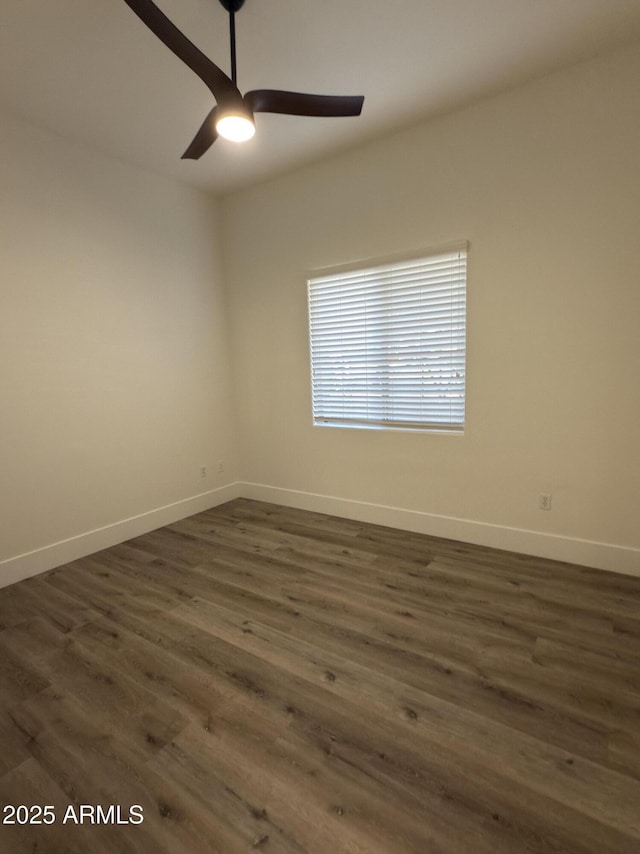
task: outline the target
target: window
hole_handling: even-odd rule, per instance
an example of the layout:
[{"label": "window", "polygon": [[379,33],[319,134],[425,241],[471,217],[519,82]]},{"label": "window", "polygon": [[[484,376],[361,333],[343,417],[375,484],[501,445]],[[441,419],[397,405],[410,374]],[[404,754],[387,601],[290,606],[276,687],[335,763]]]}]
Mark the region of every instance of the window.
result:
[{"label": "window", "polygon": [[465,390],[466,245],[417,258],[363,268],[327,271],[308,280],[313,415],[314,424],[354,427],[462,431],[464,427]]}]

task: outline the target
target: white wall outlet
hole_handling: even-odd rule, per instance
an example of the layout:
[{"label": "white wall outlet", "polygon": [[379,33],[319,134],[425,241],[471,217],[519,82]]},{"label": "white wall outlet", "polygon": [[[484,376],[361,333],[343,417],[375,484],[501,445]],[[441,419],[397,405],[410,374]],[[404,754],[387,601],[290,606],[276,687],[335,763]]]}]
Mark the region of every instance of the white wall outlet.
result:
[{"label": "white wall outlet", "polygon": [[225,468],[224,463],[224,461],[220,460],[217,463],[217,470],[219,473],[224,472]]},{"label": "white wall outlet", "polygon": [[206,478],[207,474],[207,472],[206,465],[205,467],[204,465],[200,467],[200,477],[202,478]]},{"label": "white wall outlet", "polygon": [[547,511],[551,510],[552,499],[552,495],[550,494],[540,494],[539,496],[538,503],[539,509]]}]

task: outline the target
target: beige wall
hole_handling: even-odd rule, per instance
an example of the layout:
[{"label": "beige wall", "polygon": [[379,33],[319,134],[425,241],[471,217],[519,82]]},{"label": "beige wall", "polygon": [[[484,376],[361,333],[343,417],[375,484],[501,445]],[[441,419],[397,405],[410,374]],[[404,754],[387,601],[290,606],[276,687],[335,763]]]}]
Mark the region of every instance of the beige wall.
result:
[{"label": "beige wall", "polygon": [[[638,549],[640,545],[640,285],[640,50],[636,47],[601,58],[226,199],[223,208],[226,275],[233,327],[233,363],[241,439],[242,480],[266,486],[383,505],[496,526],[492,542],[515,544],[499,534],[508,528]],[[467,428],[464,436],[316,428],[311,425],[305,279],[310,269],[461,240],[469,239]],[[552,512],[539,511],[537,501],[539,492],[553,493]]]},{"label": "beige wall", "polygon": [[[4,116],[0,129],[0,562],[215,489],[237,475],[231,407],[225,312],[219,268],[217,207],[205,195],[64,143],[59,139]],[[217,459],[226,461],[223,475],[214,470]],[[210,468],[207,479],[200,478],[200,465]]]}]

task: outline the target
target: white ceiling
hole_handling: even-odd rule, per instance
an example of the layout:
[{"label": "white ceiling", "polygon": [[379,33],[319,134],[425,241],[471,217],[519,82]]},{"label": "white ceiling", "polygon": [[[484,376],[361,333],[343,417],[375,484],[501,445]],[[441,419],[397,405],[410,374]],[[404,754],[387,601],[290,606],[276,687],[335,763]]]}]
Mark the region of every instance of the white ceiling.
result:
[{"label": "white ceiling", "polygon": [[[360,118],[320,119],[258,114],[255,139],[240,146],[220,139],[200,161],[180,161],[180,156],[214,102],[205,86],[150,33],[122,0],[0,0],[0,108],[63,136],[135,164],[209,190],[227,192],[318,159],[327,154],[389,132],[640,37],[640,0],[335,0],[248,0],[237,17],[239,88],[279,88],[328,94],[364,94],[364,111]],[[228,71],[228,18],[217,0],[155,0],[162,10],[215,62]]]}]

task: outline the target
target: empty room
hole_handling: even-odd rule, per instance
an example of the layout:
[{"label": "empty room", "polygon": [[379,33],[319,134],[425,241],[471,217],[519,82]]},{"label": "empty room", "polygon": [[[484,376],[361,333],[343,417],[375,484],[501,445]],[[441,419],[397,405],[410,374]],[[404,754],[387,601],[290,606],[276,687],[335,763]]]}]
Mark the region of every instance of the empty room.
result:
[{"label": "empty room", "polygon": [[0,21],[0,853],[25,854],[635,854],[640,850],[640,8],[638,0],[209,0],[3,0]]}]

